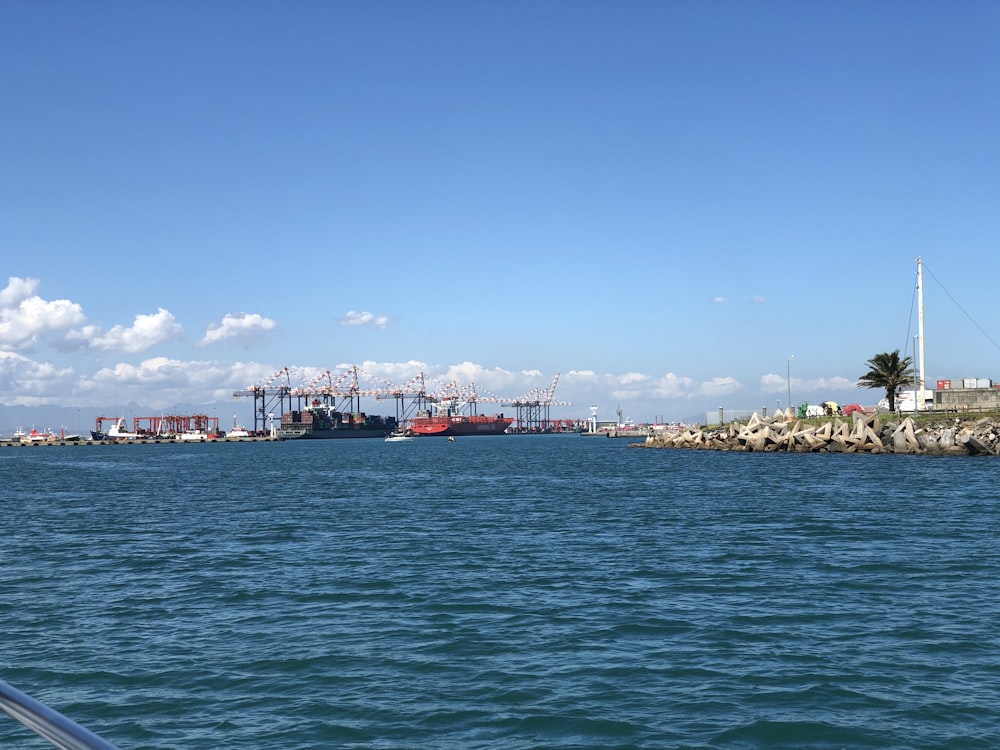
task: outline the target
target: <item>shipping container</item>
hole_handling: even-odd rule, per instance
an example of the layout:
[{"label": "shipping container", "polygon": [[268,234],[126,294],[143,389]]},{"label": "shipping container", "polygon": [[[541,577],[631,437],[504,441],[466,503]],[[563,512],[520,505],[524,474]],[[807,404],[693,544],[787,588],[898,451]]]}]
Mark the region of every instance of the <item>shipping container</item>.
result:
[{"label": "shipping container", "polygon": [[936,390],[951,390],[951,380],[937,380]]},{"label": "shipping container", "polygon": [[977,386],[977,378],[964,378],[963,381],[963,387],[967,389],[975,389]]},{"label": "shipping container", "polygon": [[992,387],[992,383],[991,379],[987,378],[979,378],[977,381],[977,388],[987,389]]}]

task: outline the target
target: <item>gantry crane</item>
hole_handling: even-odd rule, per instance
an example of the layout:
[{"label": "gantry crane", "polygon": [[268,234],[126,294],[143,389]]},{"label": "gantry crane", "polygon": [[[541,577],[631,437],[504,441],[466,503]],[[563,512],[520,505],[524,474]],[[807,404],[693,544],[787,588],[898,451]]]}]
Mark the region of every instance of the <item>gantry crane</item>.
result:
[{"label": "gantry crane", "polygon": [[[442,383],[421,372],[401,387],[367,373],[356,365],[349,365],[337,377],[329,370],[323,370],[302,385],[292,387],[289,367],[283,367],[268,378],[233,394],[235,398],[253,397],[254,401],[254,431],[263,431],[265,425],[289,411],[316,405],[328,406],[338,411],[360,413],[362,397],[372,397],[379,401],[393,399],[396,403],[396,421],[401,423],[431,409],[448,409],[452,413],[476,414],[479,404],[489,403],[512,407],[517,410],[516,429],[521,432],[549,431],[553,427],[548,413],[551,406],[573,404],[566,401],[555,401],[554,395],[560,374],[556,375],[548,389],[534,389],[519,399],[503,398],[483,390],[474,383],[462,385],[455,381]],[[297,376],[305,374],[297,370]]]},{"label": "gantry crane", "polygon": [[259,382],[233,394],[234,398],[252,397],[254,402],[254,432],[262,431],[268,420],[272,423],[276,412],[280,416],[286,409],[291,410],[292,406],[290,375],[287,367],[282,367],[269,378]]},{"label": "gantry crane", "polygon": [[517,432],[548,432],[553,430],[553,424],[550,415],[550,406],[571,406],[572,402],[555,400],[554,395],[561,373],[557,372],[551,384],[548,389],[534,389],[518,399],[512,401],[510,405],[516,409],[516,419],[515,424]]}]

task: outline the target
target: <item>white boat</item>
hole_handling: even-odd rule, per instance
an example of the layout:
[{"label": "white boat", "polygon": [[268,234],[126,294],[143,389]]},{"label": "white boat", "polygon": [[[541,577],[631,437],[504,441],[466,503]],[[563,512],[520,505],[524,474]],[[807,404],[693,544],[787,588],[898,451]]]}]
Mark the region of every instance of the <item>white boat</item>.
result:
[{"label": "white boat", "polygon": [[56,436],[50,432],[38,432],[33,426],[29,434],[20,427],[13,433],[12,442],[32,443],[51,442],[55,440]]},{"label": "white boat", "polygon": [[57,436],[50,431],[40,432],[33,427],[28,435],[20,438],[22,442],[40,443],[45,442],[51,442],[55,441]]},{"label": "white boat", "polygon": [[412,436],[405,433],[397,432],[392,432],[385,438],[385,442],[405,442],[410,441],[414,438]]},{"label": "white boat", "polygon": [[177,440],[183,442],[203,442],[215,439],[215,435],[199,430],[187,430],[177,435]]},{"label": "white boat", "polygon": [[246,430],[243,426],[238,425],[235,413],[233,416],[233,427],[226,435],[227,438],[247,438],[251,437],[250,432]]},{"label": "white boat", "polygon": [[95,431],[91,431],[92,439],[96,441],[111,440],[133,440],[141,437],[139,433],[129,431],[126,420],[122,417],[117,420],[106,432]]},{"label": "white boat", "polygon": [[107,432],[107,436],[112,439],[137,439],[140,437],[139,433],[128,430],[127,424],[124,418],[120,418]]}]

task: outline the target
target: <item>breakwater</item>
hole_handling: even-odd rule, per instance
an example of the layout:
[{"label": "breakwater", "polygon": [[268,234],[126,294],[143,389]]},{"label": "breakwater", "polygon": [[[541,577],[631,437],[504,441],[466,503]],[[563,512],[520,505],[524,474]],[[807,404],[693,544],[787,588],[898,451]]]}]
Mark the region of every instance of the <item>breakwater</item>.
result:
[{"label": "breakwater", "polygon": [[789,420],[780,414],[767,419],[755,414],[745,423],[735,422],[715,428],[691,428],[652,435],[630,447],[756,452],[798,452],[926,454],[931,455],[1000,455],[1000,421],[988,417],[975,420],[963,420],[943,417],[939,420],[918,421],[910,417],[883,422],[880,415],[855,413],[849,418],[835,418],[816,424],[799,420]]}]

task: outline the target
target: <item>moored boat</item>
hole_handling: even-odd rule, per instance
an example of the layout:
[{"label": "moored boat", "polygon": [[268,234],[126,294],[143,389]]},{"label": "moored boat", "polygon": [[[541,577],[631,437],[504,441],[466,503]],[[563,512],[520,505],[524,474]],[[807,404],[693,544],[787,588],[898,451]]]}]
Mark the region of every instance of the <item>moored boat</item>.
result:
[{"label": "moored boat", "polygon": [[229,439],[247,438],[251,437],[251,433],[242,426],[238,424],[236,415],[234,413],[233,418],[233,427],[230,431],[226,433],[226,438]]},{"label": "moored boat", "polygon": [[179,433],[175,439],[179,442],[203,442],[217,439],[216,438],[216,434],[200,430],[195,429],[193,430],[189,430]]},{"label": "moored boat", "polygon": [[283,414],[277,436],[282,439],[329,439],[352,438],[383,438],[397,427],[395,418],[355,412],[341,412],[328,405],[314,401],[307,409],[290,411]]},{"label": "moored boat", "polygon": [[438,413],[432,415],[425,412],[409,420],[406,426],[416,434],[423,436],[447,436],[502,435],[514,420],[501,414],[492,415],[462,414],[460,406],[453,402],[443,402],[438,408]]},{"label": "moored boat", "polygon": [[92,440],[97,441],[135,440],[143,436],[137,432],[129,431],[126,420],[122,417],[117,419],[113,425],[106,432],[102,431],[103,421],[108,418],[98,417],[98,429],[91,431]]},{"label": "moored boat", "polygon": [[52,442],[56,440],[57,436],[50,431],[40,432],[33,427],[27,435],[20,427],[14,434],[14,441],[18,440],[23,443],[35,443]]}]

